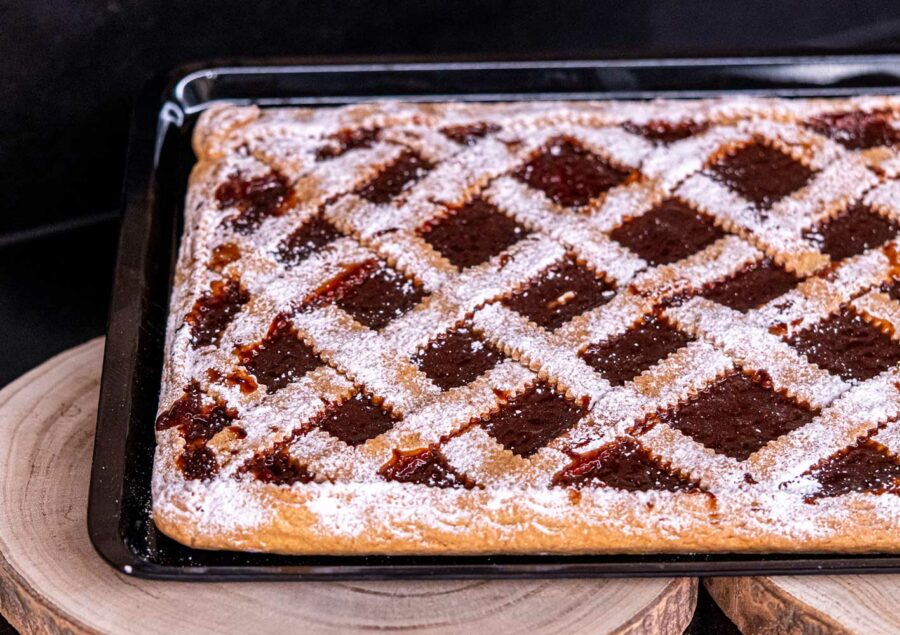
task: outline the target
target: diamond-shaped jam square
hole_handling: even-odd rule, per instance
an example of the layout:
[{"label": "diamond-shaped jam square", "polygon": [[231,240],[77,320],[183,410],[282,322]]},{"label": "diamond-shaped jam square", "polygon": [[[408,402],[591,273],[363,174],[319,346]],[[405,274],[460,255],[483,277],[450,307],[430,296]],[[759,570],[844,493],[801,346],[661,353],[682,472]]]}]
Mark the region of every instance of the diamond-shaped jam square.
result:
[{"label": "diamond-shaped jam square", "polygon": [[446,458],[438,449],[431,447],[420,450],[405,452],[394,449],[392,459],[379,470],[379,474],[389,481],[422,485],[444,489],[451,488],[471,489],[476,486],[473,481],[455,470],[449,465]]},{"label": "diamond-shaped jam square", "polygon": [[623,182],[629,177],[631,171],[614,166],[602,157],[588,150],[574,140],[564,137],[558,137],[549,141],[541,151],[516,173],[516,177],[533,188],[543,191],[555,203],[567,207],[581,207]]},{"label": "diamond-shaped jam square", "polygon": [[770,258],[764,258],[726,279],[717,283],[710,289],[702,294],[707,299],[742,312],[757,308],[793,289],[802,279],[775,264]]},{"label": "diamond-shaped jam square", "polygon": [[829,219],[822,225],[804,233],[804,237],[816,244],[819,249],[830,256],[834,260],[839,260],[860,254],[869,249],[880,246],[897,236],[900,231],[900,226],[862,204],[855,204],[833,219]]},{"label": "diamond-shaped jam square", "polygon": [[695,211],[678,199],[667,199],[659,204],[643,215],[630,219],[610,233],[611,237],[653,265],[669,264],[690,256],[722,237],[724,233],[705,215]]},{"label": "diamond-shaped jam square", "polygon": [[564,486],[585,487],[608,487],[628,491],[700,491],[700,485],[672,469],[634,440],[621,439],[580,457],[554,477],[554,484]]},{"label": "diamond-shaped jam square", "polygon": [[359,392],[352,397],[336,405],[330,406],[323,416],[318,419],[317,423],[319,427],[349,445],[356,446],[389,430],[400,420],[380,406],[374,403],[370,397],[362,392]]},{"label": "diamond-shaped jam square", "polygon": [[690,137],[704,131],[709,127],[707,122],[696,122],[688,120],[673,122],[658,120],[653,120],[640,125],[631,121],[623,123],[623,128],[633,134],[639,135],[655,143],[667,145]]},{"label": "diamond-shaped jam square", "polygon": [[784,152],[767,144],[756,142],[745,146],[730,154],[726,155],[711,167],[713,175],[744,198],[752,202],[760,209],[768,209],[775,203],[803,187],[809,180],[813,173],[809,168]]},{"label": "diamond-shaped jam square", "polygon": [[481,423],[487,432],[508,450],[520,456],[528,457],[576,424],[585,413],[583,408],[567,399],[548,384],[541,381],[501,406],[499,410]]},{"label": "diamond-shaped jam square", "polygon": [[287,265],[294,266],[300,264],[314,253],[320,251],[333,241],[339,238],[343,235],[328,222],[318,215],[302,225],[283,240],[278,246],[278,258]]},{"label": "diamond-shaped jam square", "polygon": [[329,144],[321,147],[316,154],[316,160],[322,161],[340,156],[351,150],[371,147],[374,142],[379,138],[382,129],[375,127],[369,128],[358,128],[344,129],[332,135],[328,138]]},{"label": "diamond-shaped jam square", "polygon": [[718,453],[743,461],[771,441],[810,422],[818,413],[771,389],[765,377],[750,377],[741,372],[734,372],[713,383],[688,402],[661,416],[661,420]]},{"label": "diamond-shaped jam square", "polygon": [[270,393],[278,390],[322,364],[320,359],[313,350],[300,338],[296,329],[285,317],[278,317],[273,322],[265,338],[258,343],[240,348],[239,355],[242,364],[255,376],[257,381],[266,386]]},{"label": "diamond-shaped jam square", "polygon": [[853,150],[866,149],[879,146],[889,146],[900,144],[900,129],[893,127],[889,112],[879,111],[866,112],[858,111],[823,114],[810,120],[806,125],[813,130],[830,138]]},{"label": "diamond-shaped jam square", "polygon": [[612,384],[618,386],[632,379],[668,356],[691,342],[693,338],[674,328],[663,319],[652,316],[643,320],[639,325],[620,335],[613,337],[606,341],[591,345],[580,354],[582,358]]},{"label": "diamond-shaped jam square", "polygon": [[382,204],[387,203],[409,188],[433,169],[434,165],[414,152],[405,150],[394,162],[383,168],[381,172],[358,190],[357,195],[375,204]]},{"label": "diamond-shaped jam square", "polygon": [[378,265],[362,278],[354,278],[348,288],[340,290],[335,303],[358,321],[372,329],[379,330],[395,319],[406,313],[422,300],[425,293],[415,282],[407,278],[392,268],[385,265]]},{"label": "diamond-shaped jam square", "polygon": [[278,172],[271,172],[264,175],[248,178],[240,174],[232,175],[216,189],[215,196],[220,208],[235,207],[239,212],[227,220],[236,231],[246,234],[251,233],[257,229],[265,219],[283,214],[292,203],[292,191],[290,183],[286,177]]},{"label": "diamond-shaped jam square", "polygon": [[528,235],[528,230],[487,202],[480,199],[475,199],[457,210],[451,211],[450,215],[432,224],[427,225],[421,232],[423,238],[457,267],[466,268],[480,264],[498,254]]},{"label": "diamond-shaped jam square", "polygon": [[824,461],[809,473],[820,483],[820,489],[814,497],[832,497],[854,492],[869,492],[876,493],[887,492],[900,493],[900,460],[881,444],[869,439],[842,451]]},{"label": "diamond-shaped jam square", "polygon": [[571,256],[546,270],[521,291],[504,301],[505,305],[513,309],[539,325],[550,330],[554,330],[574,317],[608,302],[615,296],[615,288],[587,268],[579,264]]},{"label": "diamond-shaped jam square", "polygon": [[474,333],[469,326],[461,326],[429,343],[424,349],[414,356],[413,361],[437,386],[444,390],[464,385],[473,381],[495,366],[502,359],[501,355]]},{"label": "diamond-shaped jam square", "polygon": [[850,309],[844,309],[838,313],[788,338],[787,342],[805,356],[812,363],[847,380],[867,380],[900,362],[900,343],[866,321],[858,314]]},{"label": "diamond-shaped jam square", "polygon": [[476,123],[448,126],[440,129],[440,132],[453,141],[459,144],[468,146],[473,145],[479,140],[491,134],[499,132],[501,128],[498,124],[483,122],[474,122]]}]

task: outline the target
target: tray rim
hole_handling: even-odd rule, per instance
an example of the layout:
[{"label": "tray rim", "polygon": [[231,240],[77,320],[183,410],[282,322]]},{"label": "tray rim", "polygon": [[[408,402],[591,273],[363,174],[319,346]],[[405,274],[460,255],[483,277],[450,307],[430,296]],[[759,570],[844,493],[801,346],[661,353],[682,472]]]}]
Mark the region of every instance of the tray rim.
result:
[{"label": "tray rim", "polygon": [[[570,556],[538,555],[530,558],[539,562],[503,562],[522,558],[495,556],[459,558],[452,556],[423,557],[420,564],[350,564],[366,558],[333,555],[336,564],[175,566],[161,565],[130,550],[118,521],[122,519],[127,437],[132,425],[121,425],[121,420],[131,421],[130,401],[143,321],[132,324],[122,316],[138,310],[143,318],[146,308],[125,290],[142,282],[150,265],[149,230],[161,186],[156,177],[163,141],[171,126],[182,127],[189,118],[221,99],[189,104],[184,92],[190,83],[228,75],[261,74],[383,72],[387,73],[564,69],[739,68],[798,66],[810,71],[824,65],[895,65],[898,75],[897,83],[883,87],[835,89],[825,84],[819,88],[690,90],[593,91],[589,93],[501,93],[394,95],[364,95],[307,101],[297,100],[279,101],[228,99],[233,103],[257,102],[263,105],[320,105],[396,97],[409,101],[529,99],[565,98],[644,99],[656,97],[680,98],[740,93],[777,96],[852,95],[900,90],[900,54],[806,55],[739,57],[525,59],[416,61],[408,58],[314,58],[213,60],[185,64],[160,74],[148,81],[135,103],[130,129],[123,192],[123,209],[103,365],[88,505],[88,534],[95,549],[106,562],[123,573],[143,578],[205,581],[382,579],[540,577],[631,577],[702,575],[706,576],[900,572],[900,554],[813,554],[793,553],[726,554],[644,554],[608,556]],[[473,561],[454,564],[439,562],[440,558]]]}]

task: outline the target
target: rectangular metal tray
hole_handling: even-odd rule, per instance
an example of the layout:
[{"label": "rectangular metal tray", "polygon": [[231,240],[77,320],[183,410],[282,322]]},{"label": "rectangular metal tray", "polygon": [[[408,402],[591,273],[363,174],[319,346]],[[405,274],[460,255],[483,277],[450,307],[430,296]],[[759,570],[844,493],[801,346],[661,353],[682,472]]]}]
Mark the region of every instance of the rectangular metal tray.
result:
[{"label": "rectangular metal tray", "polygon": [[138,101],[132,125],[125,183],[124,210],[104,361],[88,513],[89,535],[98,552],[115,568],[140,577],[188,580],[629,576],[720,575],[880,572],[900,572],[900,555],[720,554],[604,556],[392,557],[299,557],[193,550],[172,541],[156,530],[149,515],[155,415],[159,389],[169,291],[181,229],[182,209],[188,174],[194,161],[189,138],[198,114],[215,101],[265,105],[334,105],[384,98],[424,101],[459,100],[486,101],[508,100],[697,97],[737,93],[788,96],[836,96],[897,92],[900,87],[900,56],[732,59],[339,64],[236,63],[185,67],[150,83]]}]

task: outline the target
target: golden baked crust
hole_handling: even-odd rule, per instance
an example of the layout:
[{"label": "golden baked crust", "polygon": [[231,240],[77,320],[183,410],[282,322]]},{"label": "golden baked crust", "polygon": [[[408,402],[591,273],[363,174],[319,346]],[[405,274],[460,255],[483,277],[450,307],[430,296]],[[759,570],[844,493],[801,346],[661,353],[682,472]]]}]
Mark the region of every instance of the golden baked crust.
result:
[{"label": "golden baked crust", "polygon": [[900,545],[900,289],[897,250],[900,245],[900,100],[886,96],[841,100],[780,100],[739,97],[698,101],[451,104],[383,103],[313,110],[218,106],[203,113],[193,136],[198,163],[192,172],[169,315],[152,487],[154,521],[164,533],[191,547],[303,554],[417,554],[771,551],[897,551]]}]

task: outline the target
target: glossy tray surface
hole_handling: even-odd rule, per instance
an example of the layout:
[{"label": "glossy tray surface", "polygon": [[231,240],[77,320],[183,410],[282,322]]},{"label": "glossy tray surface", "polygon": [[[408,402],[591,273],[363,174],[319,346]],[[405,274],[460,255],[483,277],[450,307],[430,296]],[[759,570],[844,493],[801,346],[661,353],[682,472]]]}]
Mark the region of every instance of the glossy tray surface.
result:
[{"label": "glossy tray surface", "polygon": [[99,553],[116,568],[141,577],[194,580],[616,576],[900,572],[900,555],[793,554],[476,557],[303,557],[191,550],[157,532],[149,516],[155,414],[159,389],[169,291],[181,229],[183,198],[193,159],[189,138],[198,114],[214,102],[253,103],[265,106],[302,105],[335,105],[385,98],[421,101],[699,97],[736,93],[787,96],[837,96],[896,93],[900,87],[900,56],[735,59],[337,64],[289,64],[247,63],[185,67],[152,82],[138,101],[132,126],[125,185],[124,211],[105,354],[88,514],[89,534]]}]

